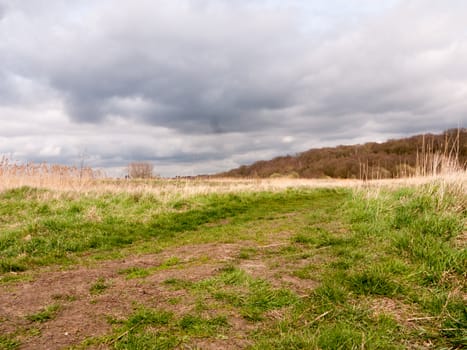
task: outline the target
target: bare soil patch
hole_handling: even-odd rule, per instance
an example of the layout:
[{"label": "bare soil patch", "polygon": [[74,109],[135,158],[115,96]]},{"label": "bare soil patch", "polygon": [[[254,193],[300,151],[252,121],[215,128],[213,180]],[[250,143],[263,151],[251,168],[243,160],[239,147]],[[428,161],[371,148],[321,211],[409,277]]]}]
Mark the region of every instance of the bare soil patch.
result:
[{"label": "bare soil patch", "polygon": [[[235,255],[239,248],[237,244],[202,244],[204,245],[186,246],[167,250],[158,254],[129,257],[122,260],[108,261],[91,268],[81,266],[65,271],[43,272],[32,281],[3,286],[0,290],[0,316],[3,321],[0,325],[0,333],[7,334],[23,330],[21,349],[58,349],[78,343],[86,338],[106,334],[112,329],[108,321],[109,317],[119,319],[130,313],[137,304],[176,309],[180,312],[186,306],[182,304],[172,305],[166,301],[170,298],[184,296],[184,291],[170,291],[161,283],[169,278],[181,278],[191,280],[199,280],[214,275],[224,261]],[[181,265],[157,271],[144,279],[128,279],[118,272],[123,269],[133,267],[145,268],[160,265],[166,259],[173,256],[181,257]],[[53,304],[59,304],[60,308],[55,318],[43,323],[31,322],[25,318]],[[91,286],[99,279],[109,285],[101,294],[93,295],[90,291]],[[201,264],[189,264],[189,262],[208,255],[210,260]],[[33,328],[39,331],[39,335],[30,337],[28,330]]]},{"label": "bare soil patch", "polygon": [[[17,335],[21,342],[21,349],[60,349],[77,344],[90,337],[97,337],[110,333],[112,329],[109,319],[117,320],[126,318],[138,305],[170,311],[180,315],[191,311],[195,302],[186,290],[174,290],[162,283],[168,279],[181,279],[189,281],[199,281],[216,275],[220,268],[233,261],[239,262],[239,267],[255,276],[275,281],[272,284],[297,284],[301,287],[302,281],[290,276],[277,278],[277,270],[271,269],[271,263],[263,260],[264,256],[257,256],[252,260],[237,260],[240,249],[245,246],[252,247],[252,242],[241,242],[237,244],[210,244],[190,245],[169,249],[159,253],[128,257],[119,260],[105,261],[91,267],[77,266],[69,270],[46,271],[38,274],[33,281],[21,282],[0,287],[0,333]],[[229,316],[229,338],[215,340],[197,339],[194,345],[207,349],[214,348],[234,349],[243,348],[247,345],[246,333],[255,327],[233,312]],[[176,265],[157,270],[146,277],[129,279],[120,271],[130,268],[148,268],[160,266],[169,257],[177,257],[180,262]],[[37,313],[50,305],[59,305],[58,311],[54,317],[42,323],[27,320],[27,316]],[[101,293],[93,294],[90,290],[97,280],[106,285]],[[258,249],[259,254],[263,253],[265,249]],[[178,299],[177,303],[169,302],[174,299]]]}]

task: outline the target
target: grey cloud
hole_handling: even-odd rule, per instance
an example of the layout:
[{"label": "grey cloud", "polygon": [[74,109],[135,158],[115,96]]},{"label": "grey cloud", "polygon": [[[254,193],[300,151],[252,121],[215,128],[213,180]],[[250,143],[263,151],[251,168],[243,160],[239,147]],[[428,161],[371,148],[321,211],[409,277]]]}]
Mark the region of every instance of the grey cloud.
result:
[{"label": "grey cloud", "polygon": [[[169,67],[164,67],[155,62],[144,64],[142,69],[133,67],[142,65],[135,60],[130,66],[113,67],[112,71],[99,70],[76,80],[65,73],[52,80],[57,89],[66,92],[68,109],[74,119],[80,121],[98,121],[110,113],[127,115],[133,112],[114,109],[106,110],[106,103],[109,99],[140,96],[149,102],[154,108],[150,108],[139,115],[147,122],[166,126],[186,132],[235,131],[246,131],[264,126],[264,121],[252,119],[252,114],[258,111],[280,109],[288,106],[291,102],[291,94],[293,90],[289,84],[278,79],[269,79],[269,86],[262,86],[253,80],[261,81],[266,78],[259,73],[250,78],[245,76],[241,66],[232,67],[232,71],[218,71],[214,68],[204,67],[202,62],[194,64],[182,71]],[[187,52],[186,55],[196,55],[196,52]]]},{"label": "grey cloud", "polygon": [[[133,159],[183,163],[200,162],[207,164],[224,159],[237,162],[273,155],[297,152],[330,140],[355,140],[366,134],[400,134],[443,129],[467,123],[467,38],[465,30],[467,3],[459,0],[444,2],[415,0],[386,2],[382,7],[369,0],[352,1],[350,5],[335,10],[336,18],[326,18],[327,1],[314,6],[302,1],[284,2],[260,0],[254,2],[201,0],[159,1],[140,0],[116,5],[109,1],[68,2],[64,0],[38,1],[29,7],[30,1],[17,0],[0,9],[0,54],[5,59],[0,71],[0,105],[39,103],[41,99],[58,99],[63,106],[66,127],[79,127],[97,135],[107,129],[118,132],[112,123],[119,118],[142,128],[129,132],[128,141],[120,143],[109,133],[103,133],[102,144],[111,139],[111,146],[100,144],[98,138],[89,141],[89,146],[99,154],[96,163],[115,166]],[[353,9],[357,3],[368,8],[356,17]],[[150,138],[156,127],[171,131]],[[294,141],[286,144],[280,139],[288,134],[294,136]],[[179,144],[171,142],[174,137],[180,139]],[[315,26],[305,21],[319,21]]]},{"label": "grey cloud", "polygon": [[[146,2],[138,2],[141,8],[132,9],[128,15],[124,12],[115,12],[99,18],[99,33],[91,32],[83,34],[86,28],[74,28],[66,23],[62,24],[64,37],[54,44],[62,50],[53,49],[49,57],[38,63],[53,87],[64,95],[69,114],[75,121],[92,122],[102,122],[108,115],[115,114],[127,117],[138,117],[148,123],[165,126],[185,132],[206,133],[256,130],[267,126],[267,119],[254,117],[258,112],[285,108],[294,103],[293,93],[296,73],[289,75],[282,67],[294,63],[293,54],[299,55],[299,48],[295,43],[291,45],[285,43],[294,41],[298,33],[282,15],[273,13],[261,19],[238,6],[226,5],[220,8],[207,1],[202,8],[191,7],[182,11],[187,24],[173,18],[179,26],[171,25],[164,16],[168,13],[173,16],[179,15],[174,11],[175,6],[162,3],[160,9]],[[155,107],[140,114],[108,107],[108,101],[117,98],[127,98],[139,95]],[[216,14],[230,22],[225,25],[214,18]],[[151,13],[151,18],[146,20],[146,13]],[[161,20],[167,27],[160,25]]]}]

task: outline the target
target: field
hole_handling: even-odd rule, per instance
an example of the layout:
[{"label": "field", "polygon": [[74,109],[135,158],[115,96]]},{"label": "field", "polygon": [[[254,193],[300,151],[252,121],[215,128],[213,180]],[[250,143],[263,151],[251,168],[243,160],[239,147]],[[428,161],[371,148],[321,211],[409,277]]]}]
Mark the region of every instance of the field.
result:
[{"label": "field", "polygon": [[77,176],[72,179],[37,176],[26,174],[0,179],[0,349],[391,349],[460,349],[467,345],[467,214],[466,173],[454,176],[377,182],[275,179],[269,180],[173,180],[119,181]]}]

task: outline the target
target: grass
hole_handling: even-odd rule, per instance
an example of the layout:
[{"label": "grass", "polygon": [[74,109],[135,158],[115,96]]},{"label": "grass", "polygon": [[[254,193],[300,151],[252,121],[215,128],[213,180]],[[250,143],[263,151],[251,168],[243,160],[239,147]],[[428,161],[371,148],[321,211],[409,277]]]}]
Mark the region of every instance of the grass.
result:
[{"label": "grass", "polygon": [[85,346],[89,345],[104,344],[115,349],[172,349],[182,344],[186,343],[191,339],[196,339],[210,337],[219,337],[223,331],[229,328],[228,322],[226,316],[204,317],[198,314],[192,314],[190,313],[177,317],[172,313],[163,310],[159,310],[145,307],[139,307],[126,319],[113,321],[114,326],[114,330],[112,334],[104,337],[89,339],[82,344]]},{"label": "grass", "polygon": [[160,265],[146,268],[132,267],[120,270],[119,273],[125,275],[127,279],[142,278],[146,277],[150,275],[155,272],[171,268],[180,264],[181,262],[178,257],[173,256],[169,258],[164,261]]},{"label": "grass", "polygon": [[263,320],[265,312],[293,305],[299,300],[296,294],[289,290],[284,288],[273,288],[265,279],[254,278],[244,271],[233,266],[226,266],[218,276],[190,285],[188,283],[188,289],[200,293],[207,293],[206,295],[230,305],[238,309],[243,318],[252,321],[259,321]]},{"label": "grass", "polygon": [[[467,269],[466,230],[467,208],[466,193],[462,186],[436,181],[428,184],[390,187],[364,187],[357,189],[314,189],[298,188],[280,191],[196,194],[162,199],[152,193],[90,193],[81,195],[24,187],[0,192],[0,281],[6,289],[28,281],[20,277],[40,272],[44,266],[61,268],[91,261],[97,266],[104,259],[165,251],[166,258],[151,266],[120,269],[114,278],[133,279],[159,274],[165,282],[129,281],[152,291],[162,291],[157,297],[138,300],[132,312],[112,320],[112,331],[103,336],[87,339],[79,346],[83,348],[101,346],[117,349],[153,349],[194,348],[209,344],[257,349],[350,349],[461,348],[467,345],[466,273]],[[210,257],[210,251],[205,251],[206,258],[187,265],[185,257],[173,252],[179,246],[195,247],[204,243],[227,244],[233,251],[220,258]],[[53,305],[27,318],[31,321],[40,323],[61,315]],[[91,296],[107,291],[110,281],[99,279],[87,288]],[[15,335],[0,336],[0,347],[13,348],[21,342]],[[205,267],[205,276],[182,272],[189,267],[191,271]]]},{"label": "grass", "polygon": [[[295,275],[302,278],[313,278],[320,281],[320,285],[290,313],[290,320],[277,322],[275,326],[257,333],[257,342],[254,348],[365,348],[404,348],[409,344],[436,344],[440,347],[461,347],[466,345],[467,311],[465,301],[466,254],[465,243],[461,246],[454,244],[455,238],[460,236],[465,228],[466,213],[465,208],[459,209],[452,197],[445,197],[441,203],[438,196],[428,195],[433,189],[428,187],[384,191],[372,200],[366,199],[367,193],[357,193],[346,211],[351,230],[344,232],[326,230],[321,227],[312,226],[298,232],[290,240],[292,249],[284,249],[283,254],[299,259],[303,256],[313,256],[313,252],[326,256],[326,263],[309,265],[295,271]],[[400,308],[393,307],[376,314],[371,305],[387,298]],[[423,315],[419,317],[410,317],[411,313]]]},{"label": "grass", "polygon": [[26,319],[32,322],[36,322],[43,323],[48,321],[54,319],[59,311],[60,311],[61,307],[59,304],[54,304],[48,306],[36,313],[29,315],[26,316]]},{"label": "grass", "polygon": [[101,277],[102,278],[97,279],[97,281],[90,286],[89,290],[90,294],[94,295],[98,295],[103,293],[104,291],[110,287],[110,284],[105,279]]},{"label": "grass", "polygon": [[[234,218],[234,223],[241,223],[264,218],[270,213],[280,213],[306,206],[306,201],[326,200],[326,196],[337,194],[342,197],[345,192],[337,192],[333,190],[311,191],[290,190],[286,192],[272,193],[215,194],[191,198],[183,209],[171,210],[168,202],[164,208],[155,198],[149,195],[136,199],[132,194],[110,195],[70,198],[65,195],[55,199],[48,199],[45,191],[26,187],[18,188],[0,193],[0,209],[2,234],[0,238],[0,250],[4,258],[0,264],[0,272],[20,272],[39,266],[54,264],[67,264],[76,262],[81,253],[96,253],[129,246],[147,240],[157,239],[160,243],[177,241],[183,232],[199,230],[202,225],[228,218]],[[93,208],[93,216],[88,216],[89,208]],[[199,240],[205,240],[210,238],[200,235]]]},{"label": "grass", "polygon": [[0,335],[0,349],[5,350],[14,350],[18,348],[20,344],[21,343],[12,337],[7,335]]}]

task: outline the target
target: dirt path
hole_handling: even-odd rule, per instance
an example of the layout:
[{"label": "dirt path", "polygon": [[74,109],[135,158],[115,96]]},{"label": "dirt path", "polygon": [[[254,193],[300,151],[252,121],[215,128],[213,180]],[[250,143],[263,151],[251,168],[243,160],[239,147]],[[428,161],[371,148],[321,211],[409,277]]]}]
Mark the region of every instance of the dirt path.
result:
[{"label": "dirt path", "polygon": [[[120,319],[130,314],[136,303],[152,307],[168,309],[177,313],[183,313],[188,306],[183,304],[171,305],[168,300],[175,297],[188,298],[184,291],[173,291],[165,287],[162,282],[169,278],[178,278],[188,280],[200,280],[214,275],[219,268],[237,254],[240,248],[239,244],[205,244],[193,246],[186,246],[167,250],[158,254],[130,257],[120,260],[104,262],[94,268],[76,267],[70,270],[40,273],[33,281],[0,287],[0,334],[6,334],[20,331],[21,349],[60,349],[80,342],[86,338],[103,335],[111,331],[108,318]],[[118,271],[135,267],[148,268],[160,266],[167,259],[174,256],[180,259],[177,265],[152,273],[144,279],[128,279]],[[38,313],[49,305],[60,305],[57,315],[52,319],[42,323],[29,321],[26,316]],[[95,295],[90,292],[91,288],[99,279],[109,285],[101,294]]]},{"label": "dirt path", "polygon": [[[233,263],[254,277],[266,279],[273,285],[290,287],[300,295],[315,287],[316,283],[311,280],[301,279],[290,274],[291,270],[286,261],[281,261],[278,252],[289,242],[290,232],[281,232],[269,243],[261,245],[254,241],[240,241],[234,244],[223,244],[217,243],[190,245],[167,249],[156,254],[131,256],[118,260],[104,261],[90,267],[75,266],[70,269],[42,272],[38,272],[32,281],[0,286],[0,334],[13,334],[21,342],[20,349],[61,349],[80,344],[85,339],[107,335],[112,332],[112,326],[108,319],[119,320],[125,319],[140,305],[150,308],[170,311],[179,317],[192,311],[196,302],[191,294],[184,289],[175,290],[163,282],[169,279],[179,279],[191,281],[199,281],[217,275],[220,269],[227,264]],[[189,344],[205,349],[241,349],[249,344],[248,335],[256,326],[232,311],[228,316],[228,339],[192,339]],[[45,322],[31,321],[29,316],[36,314],[50,305],[58,305],[58,310],[55,315]],[[130,268],[148,269],[150,273],[143,278],[130,279],[121,271]],[[239,258],[243,248],[256,252],[248,257]],[[99,293],[92,293],[92,288],[99,281],[104,285]],[[175,258],[177,263],[172,266],[163,263]],[[98,348],[107,348],[101,344]],[[173,303],[174,298],[180,302]]]}]

